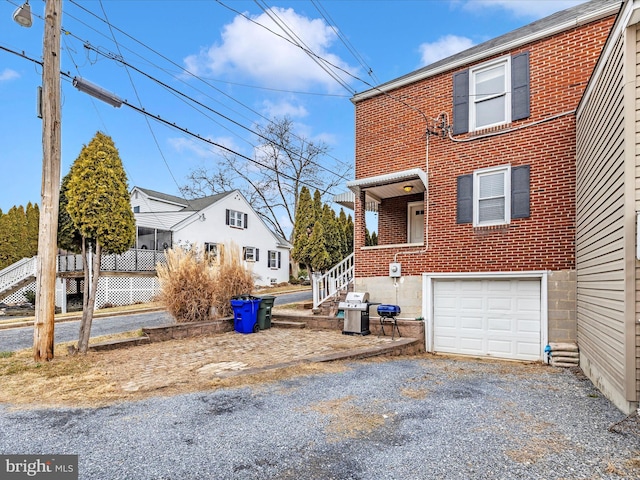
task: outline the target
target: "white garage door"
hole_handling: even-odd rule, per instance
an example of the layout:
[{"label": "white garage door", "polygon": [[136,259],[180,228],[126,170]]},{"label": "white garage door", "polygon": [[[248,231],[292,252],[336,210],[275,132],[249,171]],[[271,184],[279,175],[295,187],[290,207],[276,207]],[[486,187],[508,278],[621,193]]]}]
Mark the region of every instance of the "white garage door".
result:
[{"label": "white garage door", "polygon": [[540,280],[466,280],[434,280],[434,350],[438,352],[526,360],[541,360]]}]

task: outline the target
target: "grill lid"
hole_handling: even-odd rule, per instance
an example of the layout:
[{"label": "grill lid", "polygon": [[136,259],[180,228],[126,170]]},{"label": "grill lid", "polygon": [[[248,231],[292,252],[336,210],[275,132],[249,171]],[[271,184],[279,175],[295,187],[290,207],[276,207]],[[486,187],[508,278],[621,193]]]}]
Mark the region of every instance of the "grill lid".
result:
[{"label": "grill lid", "polygon": [[344,302],[339,302],[338,308],[342,310],[357,310],[366,311],[368,308],[369,292],[349,292],[346,297]]}]

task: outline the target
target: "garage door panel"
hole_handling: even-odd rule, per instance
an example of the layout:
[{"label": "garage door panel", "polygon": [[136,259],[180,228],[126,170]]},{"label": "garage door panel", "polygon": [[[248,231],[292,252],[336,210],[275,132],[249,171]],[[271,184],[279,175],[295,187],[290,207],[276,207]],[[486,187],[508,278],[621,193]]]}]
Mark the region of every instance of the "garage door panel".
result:
[{"label": "garage door panel", "polygon": [[510,319],[506,318],[489,318],[487,324],[487,329],[490,334],[496,334],[498,335],[512,332],[513,327],[513,323]]},{"label": "garage door panel", "polygon": [[540,307],[540,281],[515,279],[495,280],[463,279],[465,280],[435,280],[434,285],[434,350],[443,352],[528,360],[539,360],[541,356],[540,335],[541,322]]},{"label": "garage door panel", "polygon": [[513,310],[513,302],[511,298],[497,297],[491,297],[487,299],[487,306],[490,311],[494,312],[498,311],[509,312]]},{"label": "garage door panel", "polygon": [[480,354],[484,350],[483,341],[482,339],[475,338],[463,337],[460,341],[460,347],[464,352],[476,355]]},{"label": "garage door panel", "polygon": [[471,317],[465,316],[460,319],[460,328],[467,330],[472,330],[483,331],[483,321],[482,317]]},{"label": "garage door panel", "polygon": [[501,340],[489,340],[487,343],[488,356],[504,357],[511,358],[514,354],[514,346],[512,342]]},{"label": "garage door panel", "polygon": [[528,333],[535,334],[537,339],[541,336],[539,335],[540,331],[540,322],[535,320],[518,320],[516,325],[516,332],[519,334],[524,334]]}]

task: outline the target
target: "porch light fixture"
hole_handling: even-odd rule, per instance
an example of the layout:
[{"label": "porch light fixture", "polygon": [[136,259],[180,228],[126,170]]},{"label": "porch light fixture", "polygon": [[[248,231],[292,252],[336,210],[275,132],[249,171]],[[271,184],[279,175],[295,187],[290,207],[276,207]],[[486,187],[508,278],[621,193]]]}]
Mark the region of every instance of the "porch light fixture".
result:
[{"label": "porch light fixture", "polygon": [[110,92],[86,80],[79,77],[74,77],[72,83],[75,88],[96,98],[118,109],[124,101]]},{"label": "porch light fixture", "polygon": [[411,185],[405,185],[403,188],[403,190],[407,193],[411,192],[413,188],[413,186]]},{"label": "porch light fixture", "polygon": [[13,15],[13,20],[20,25],[27,28],[32,26],[32,18],[30,6],[28,0],[24,4],[16,9]]}]

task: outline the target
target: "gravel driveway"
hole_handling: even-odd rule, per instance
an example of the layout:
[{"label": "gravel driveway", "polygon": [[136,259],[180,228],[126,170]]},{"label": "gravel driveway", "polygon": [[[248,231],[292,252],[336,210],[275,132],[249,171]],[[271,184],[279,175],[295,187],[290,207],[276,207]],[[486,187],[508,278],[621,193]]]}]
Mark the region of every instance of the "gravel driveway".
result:
[{"label": "gravel driveway", "polygon": [[247,387],[153,399],[96,409],[15,410],[0,406],[0,451],[4,454],[79,454],[80,479],[108,479],[322,479],[616,479],[640,477],[640,439],[637,422],[625,417],[582,376],[571,371],[536,365],[466,360],[427,356],[349,362],[343,371]]}]

